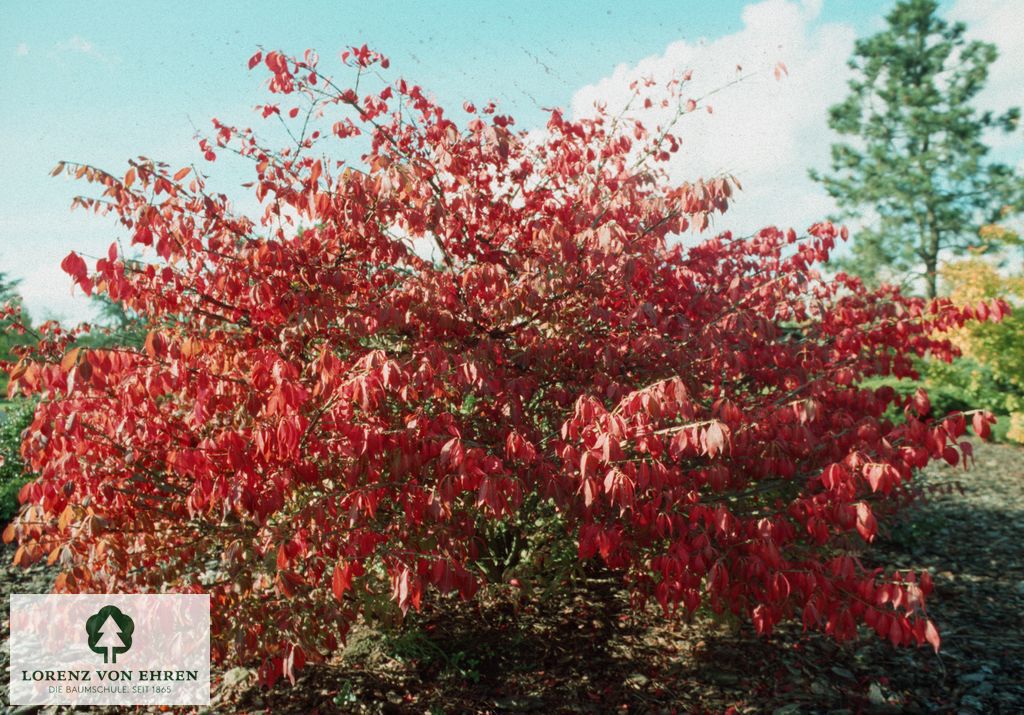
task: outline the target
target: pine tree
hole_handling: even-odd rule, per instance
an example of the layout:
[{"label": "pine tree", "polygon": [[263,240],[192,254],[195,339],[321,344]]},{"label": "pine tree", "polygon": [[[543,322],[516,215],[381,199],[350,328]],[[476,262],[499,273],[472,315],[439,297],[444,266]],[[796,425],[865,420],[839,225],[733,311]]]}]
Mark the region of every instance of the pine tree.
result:
[{"label": "pine tree", "polygon": [[6,303],[11,300],[16,300],[20,302],[20,297],[17,291],[17,287],[20,282],[19,280],[9,278],[5,272],[0,271],[0,305]]},{"label": "pine tree", "polygon": [[987,160],[986,129],[1015,130],[1021,114],[1017,107],[998,115],[977,110],[972,103],[987,81],[989,67],[998,55],[994,44],[966,40],[963,23],[949,23],[937,16],[935,0],[901,0],[887,16],[887,29],[857,42],[849,64],[854,73],[847,99],[830,108],[829,127],[851,141],[832,145],[831,175],[811,171],[812,178],[823,183],[829,194],[837,200],[845,218],[860,218],[864,227],[855,234],[852,256],[843,266],[873,282],[898,279],[923,280],[929,298],[936,295],[939,260],[943,255],[960,253],[979,244],[978,229],[1008,207],[1019,208],[1022,184],[1009,166]]},{"label": "pine tree", "polygon": [[[11,348],[15,346],[26,342],[24,335],[13,327],[15,321],[10,317],[2,317],[0,321],[0,360],[12,360]],[[7,273],[0,271],[0,308],[10,303],[21,306],[22,300],[17,288],[20,281],[9,277]],[[0,388],[6,389],[6,376],[0,376]],[[27,316],[23,315],[22,320],[27,322]]]}]

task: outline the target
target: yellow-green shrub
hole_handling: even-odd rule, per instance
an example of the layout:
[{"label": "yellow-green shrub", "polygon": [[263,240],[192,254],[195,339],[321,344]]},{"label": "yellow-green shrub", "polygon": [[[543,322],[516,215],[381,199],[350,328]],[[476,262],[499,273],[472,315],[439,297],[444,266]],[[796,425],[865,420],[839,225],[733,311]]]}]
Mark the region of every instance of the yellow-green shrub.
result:
[{"label": "yellow-green shrub", "polygon": [[[931,365],[927,371],[928,379],[943,388],[962,392],[965,398],[975,400],[974,407],[984,407],[1010,416],[1008,439],[1024,443],[1024,310],[1018,309],[998,322],[976,322],[955,332],[953,338],[963,352],[964,358],[951,365]],[[952,298],[956,303],[973,305],[999,297],[1016,306],[1024,305],[1024,278],[1017,272],[1003,267],[993,258],[975,256],[951,263],[944,267],[942,276]]]}]

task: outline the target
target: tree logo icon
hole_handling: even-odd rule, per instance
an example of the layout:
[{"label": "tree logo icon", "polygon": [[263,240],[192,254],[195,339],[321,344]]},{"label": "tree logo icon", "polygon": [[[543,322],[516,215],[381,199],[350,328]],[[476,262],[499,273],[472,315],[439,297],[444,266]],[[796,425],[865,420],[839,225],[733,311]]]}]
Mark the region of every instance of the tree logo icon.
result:
[{"label": "tree logo icon", "polygon": [[119,653],[127,652],[132,647],[132,636],[134,629],[134,623],[131,617],[125,614],[115,606],[109,605],[103,607],[95,614],[89,617],[86,622],[86,628],[89,647],[93,652],[104,655],[104,663],[116,663],[116,658]]}]

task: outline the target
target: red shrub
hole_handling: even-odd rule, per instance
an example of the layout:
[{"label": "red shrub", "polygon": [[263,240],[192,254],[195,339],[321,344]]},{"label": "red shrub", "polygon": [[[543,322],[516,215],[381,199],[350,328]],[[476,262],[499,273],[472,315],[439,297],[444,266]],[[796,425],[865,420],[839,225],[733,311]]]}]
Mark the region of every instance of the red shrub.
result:
[{"label": "red shrub", "polygon": [[[78,199],[83,207],[116,213],[135,245],[157,254],[150,264],[127,261],[115,248],[91,265],[72,253],[63,265],[83,290],[100,292],[145,318],[151,329],[143,349],[72,349],[72,336],[47,325],[40,345],[12,369],[12,389],[42,397],[23,454],[39,478],[21,493],[26,506],[5,536],[19,540],[18,562],[50,557],[64,567],[56,588],[65,591],[201,591],[213,593],[215,658],[263,662],[268,681],[334,649],[361,608],[390,597],[401,609],[418,608],[431,589],[471,598],[482,583],[480,563],[498,523],[526,530],[539,505],[551,505],[584,560],[598,557],[620,573],[639,604],[652,598],[669,614],[703,605],[748,616],[762,634],[789,616],[845,639],[863,622],[896,644],[939,640],[923,609],[929,578],[864,569],[856,554],[876,533],[875,513],[899,505],[914,471],[938,456],[953,462],[969,454],[962,414],[931,423],[923,392],[904,405],[892,390],[857,387],[869,375],[911,375],[911,355],[954,353],[934,332],[974,317],[971,309],[901,296],[894,288],[869,291],[852,277],[822,278],[812,266],[826,259],[841,231],[823,222],[802,236],[770,227],[743,239],[726,233],[688,247],[672,239],[726,208],[734,182],[729,178],[674,185],[658,167],[679,145],[667,129],[651,132],[626,117],[571,121],[554,111],[542,138],[514,132],[512,119],[467,104],[468,121],[460,126],[405,80],[365,94],[384,58],[361,47],[343,57],[363,78],[359,89],[339,87],[316,69],[316,57],[254,56],[271,71],[270,89],[295,104],[261,106],[263,115],[289,125],[295,144],[277,153],[259,146],[253,133],[214,121],[216,136],[200,143],[207,160],[231,151],[255,164],[254,192],[266,211],[257,221],[235,215],[195,172],[139,159],[122,178],[77,164],[65,170],[102,186],[102,197]],[[340,137],[367,154],[351,165],[314,153]],[[681,81],[666,92],[681,114],[695,109]],[[895,423],[884,415],[893,404],[904,411]]]}]

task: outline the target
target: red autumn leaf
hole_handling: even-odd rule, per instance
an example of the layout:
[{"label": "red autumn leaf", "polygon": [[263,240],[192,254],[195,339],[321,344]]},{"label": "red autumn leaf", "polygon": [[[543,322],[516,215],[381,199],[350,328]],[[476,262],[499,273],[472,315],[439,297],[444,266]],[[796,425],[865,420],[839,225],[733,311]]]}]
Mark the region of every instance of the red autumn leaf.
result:
[{"label": "red autumn leaf", "polygon": [[856,527],[858,532],[864,540],[870,543],[874,538],[877,532],[877,522],[870,508],[867,504],[860,502],[855,505],[856,515]]},{"label": "red autumn leaf", "polygon": [[87,276],[87,267],[85,261],[75,253],[71,251],[60,264],[63,271],[71,276],[78,282],[82,282],[86,280]]},{"label": "red autumn leaf", "polygon": [[595,473],[599,461],[588,451],[584,451],[581,455],[580,459],[579,470],[580,475],[586,480]]},{"label": "red autumn leaf", "polygon": [[936,653],[939,653],[941,642],[940,636],[934,624],[931,620],[926,620],[924,635],[925,639],[933,648]]},{"label": "red autumn leaf", "polygon": [[707,429],[705,435],[705,450],[709,457],[714,457],[719,453],[723,452],[728,440],[728,428],[720,422],[714,421]]},{"label": "red autumn leaf", "polygon": [[976,434],[983,439],[988,439],[991,434],[990,421],[983,412],[975,412],[972,418],[972,426]]},{"label": "red autumn leaf", "polygon": [[76,364],[81,350],[79,346],[68,351],[65,355],[60,364],[61,370],[66,373],[70,371]]},{"label": "red autumn leaf", "polygon": [[950,466],[956,466],[959,461],[960,455],[957,449],[951,445],[947,445],[943,448],[942,457]]},{"label": "red autumn leaf", "polygon": [[350,588],[353,575],[351,565],[339,563],[334,568],[332,579],[332,592],[337,599],[341,601],[346,591]]},{"label": "red autumn leaf", "polygon": [[918,388],[915,392],[912,398],[912,403],[919,416],[927,416],[931,409],[931,404],[927,393],[922,388]]}]

